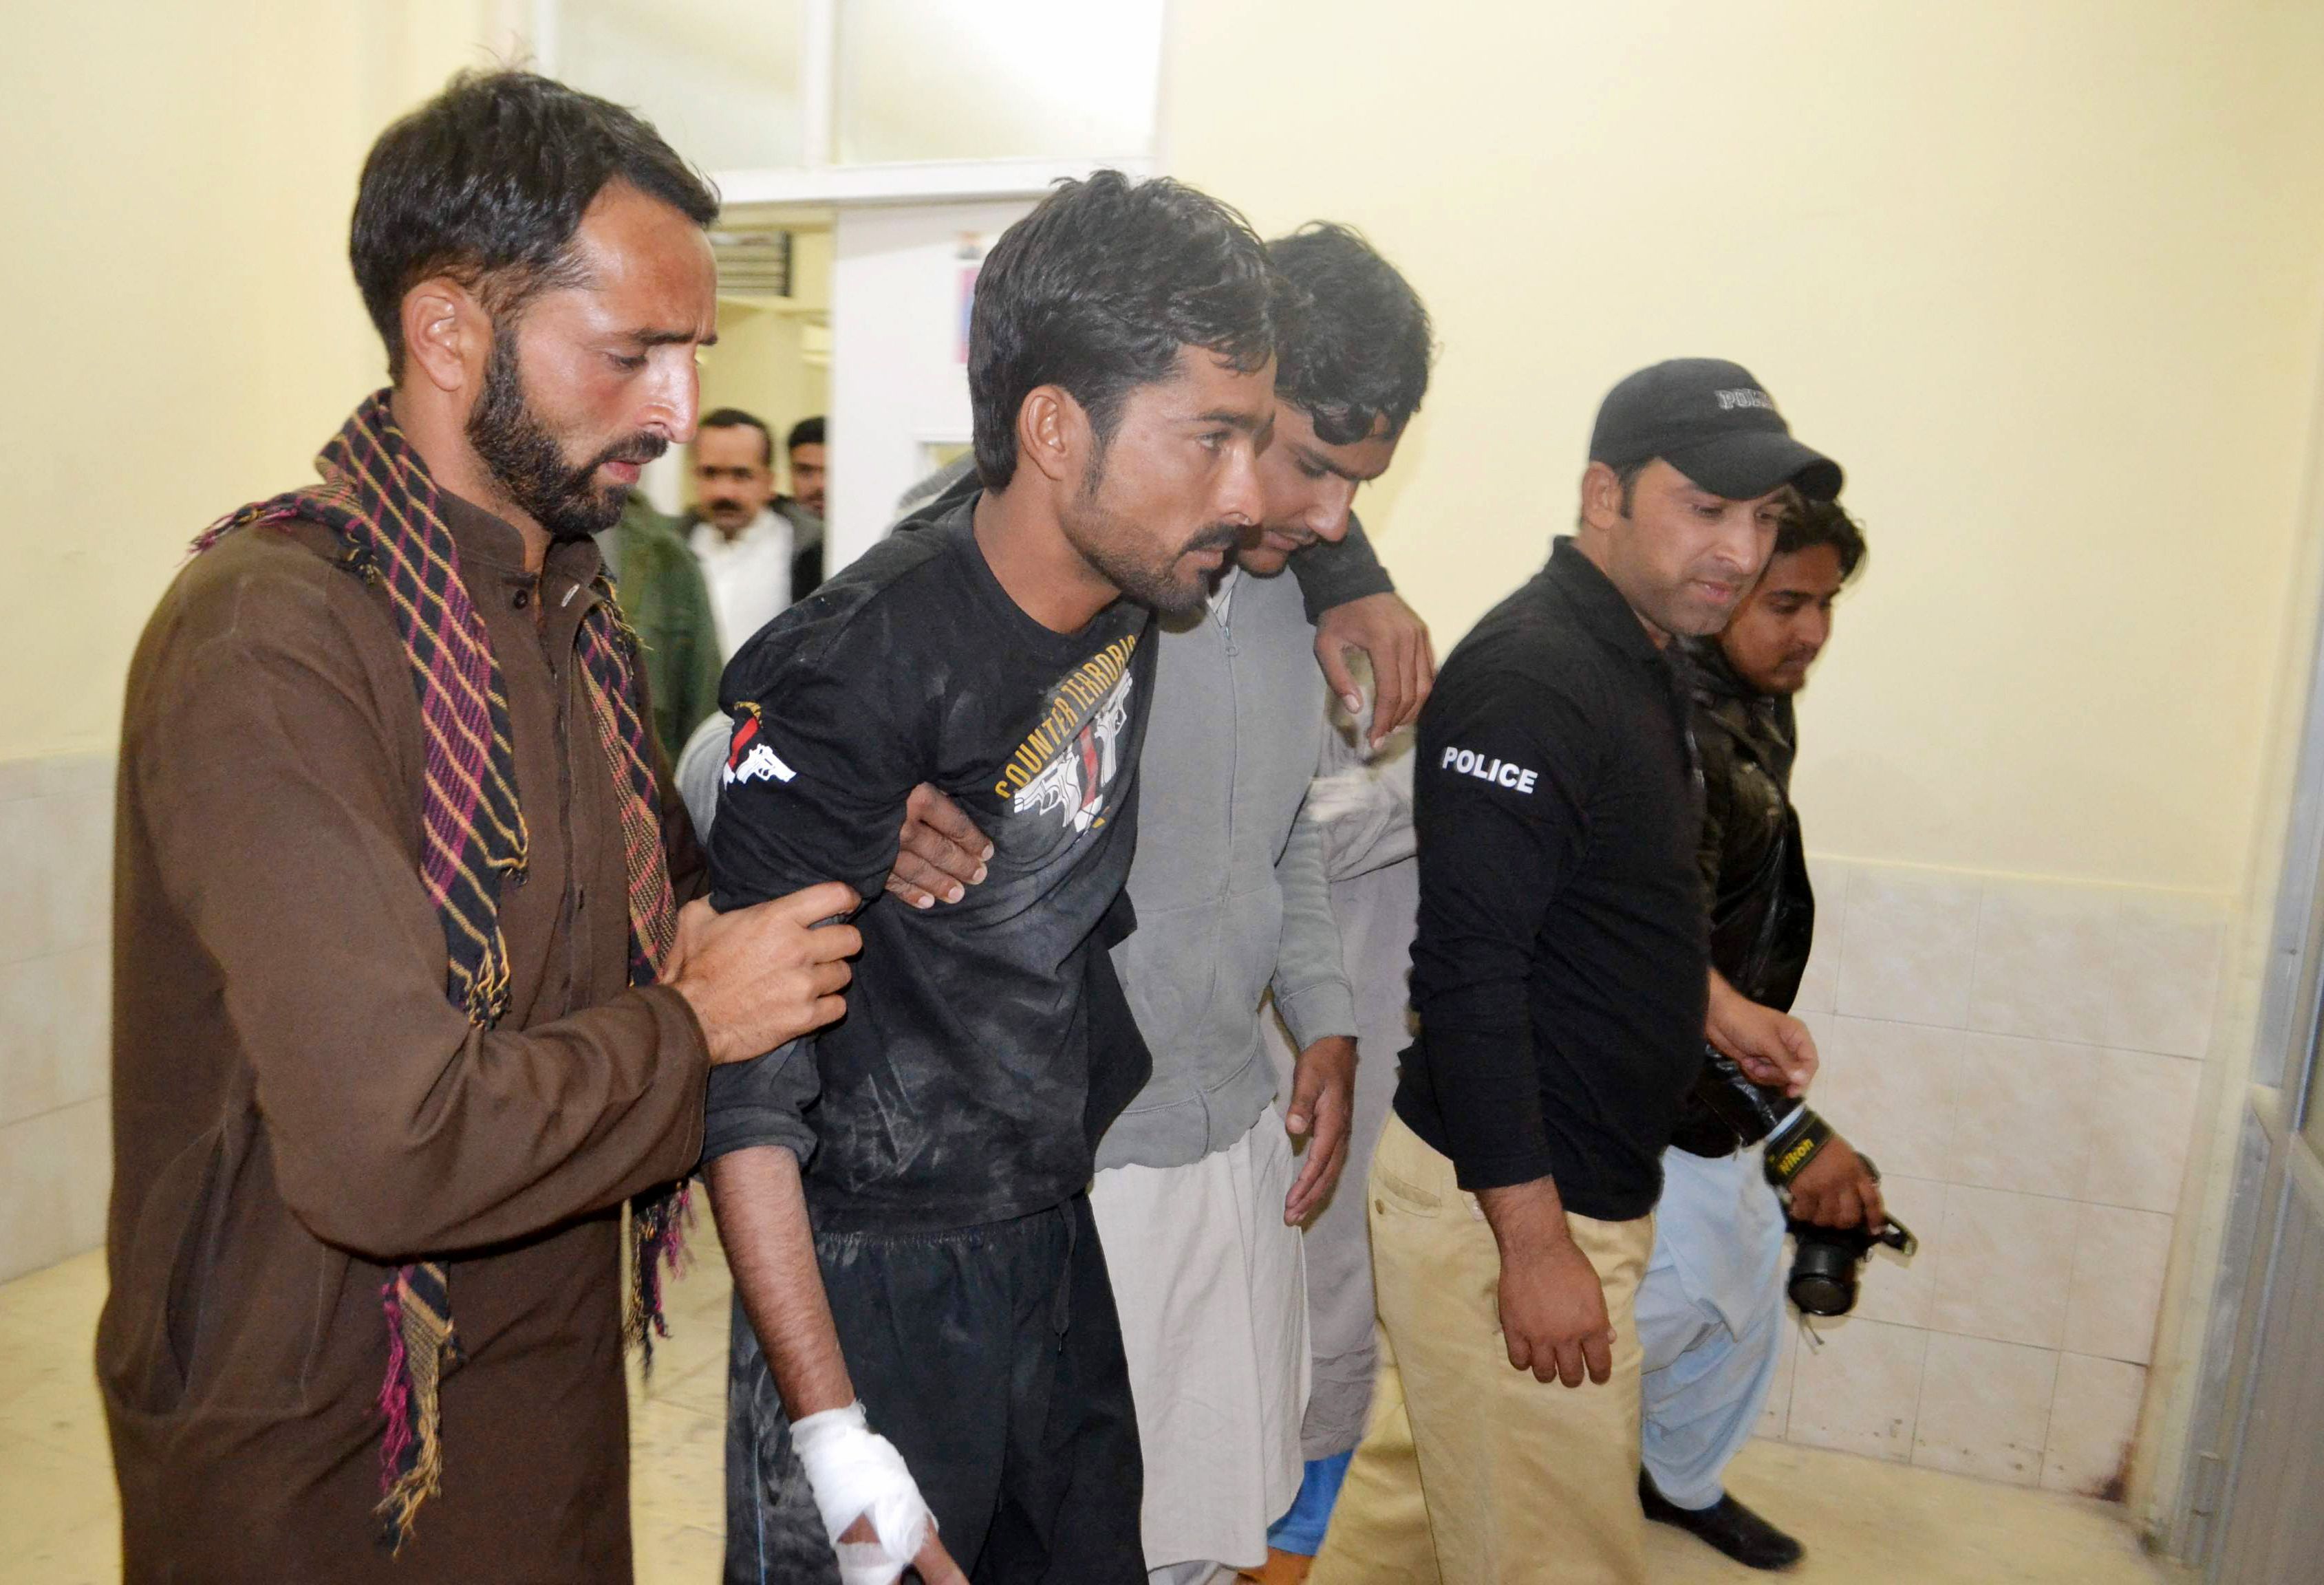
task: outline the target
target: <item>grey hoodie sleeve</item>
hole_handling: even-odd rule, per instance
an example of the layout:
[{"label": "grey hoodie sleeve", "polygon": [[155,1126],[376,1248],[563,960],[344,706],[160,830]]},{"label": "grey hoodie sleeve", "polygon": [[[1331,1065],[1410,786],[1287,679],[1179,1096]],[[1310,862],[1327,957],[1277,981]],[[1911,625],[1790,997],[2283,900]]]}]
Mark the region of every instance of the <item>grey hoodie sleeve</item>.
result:
[{"label": "grey hoodie sleeve", "polygon": [[679,752],[673,777],[700,841],[706,846],[715,820],[733,733],[733,721],[716,709],[694,730]]},{"label": "grey hoodie sleeve", "polygon": [[1332,908],[1324,865],[1324,836],[1321,823],[1305,802],[1276,868],[1284,903],[1272,991],[1275,1002],[1299,1051],[1329,1036],[1354,1037],[1357,1032],[1352,993],[1345,975],[1339,932]]}]

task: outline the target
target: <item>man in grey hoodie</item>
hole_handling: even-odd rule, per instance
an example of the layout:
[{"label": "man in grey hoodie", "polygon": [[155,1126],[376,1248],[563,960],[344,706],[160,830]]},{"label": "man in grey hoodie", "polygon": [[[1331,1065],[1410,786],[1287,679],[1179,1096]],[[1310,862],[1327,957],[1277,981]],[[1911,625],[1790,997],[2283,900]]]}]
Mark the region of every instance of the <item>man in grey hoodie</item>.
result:
[{"label": "man in grey hoodie", "polygon": [[[1199,614],[1164,624],[1152,713],[1141,760],[1141,831],[1129,885],[1139,928],[1114,950],[1118,971],[1153,1058],[1153,1076],[1101,1141],[1091,1200],[1120,1313],[1146,1469],[1143,1529],[1149,1579],[1176,1585],[1266,1562],[1268,1527],[1290,1507],[1302,1482],[1301,1427],[1310,1376],[1300,1223],[1328,1198],[1348,1152],[1357,1021],[1329,899],[1322,827],[1303,807],[1325,744],[1327,689],[1311,653],[1315,633],[1284,565],[1298,548],[1345,536],[1356,488],[1384,472],[1426,387],[1431,346],[1426,310],[1401,277],[1351,229],[1317,225],[1269,244],[1293,309],[1279,343],[1275,437],[1260,461],[1268,509]],[[1261,1039],[1262,1004],[1269,991],[1298,1048],[1287,1104],[1277,1111],[1276,1072]]]}]

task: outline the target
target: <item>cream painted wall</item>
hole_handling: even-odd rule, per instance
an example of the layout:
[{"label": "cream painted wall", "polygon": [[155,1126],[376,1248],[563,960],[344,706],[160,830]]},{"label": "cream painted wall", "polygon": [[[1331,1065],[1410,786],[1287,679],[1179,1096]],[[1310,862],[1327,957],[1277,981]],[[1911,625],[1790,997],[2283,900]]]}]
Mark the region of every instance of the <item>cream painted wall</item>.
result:
[{"label": "cream painted wall", "polygon": [[261,0],[89,0],[83,5],[11,8],[9,48],[0,54],[0,133],[10,244],[0,251],[0,297],[12,309],[12,377],[0,384],[0,465],[9,483],[0,530],[0,586],[10,591],[11,621],[0,625],[0,760],[112,745],[123,679],[137,633],[196,531],[244,500],[304,481],[313,452],[384,369],[346,263],[346,226],[364,152],[383,124],[461,65],[482,61],[501,8],[492,0],[380,0],[362,6]]},{"label": "cream painted wall", "polygon": [[1443,351],[1428,405],[1371,511],[1397,577],[1446,644],[1534,567],[1570,513],[1591,412],[1613,379],[1656,357],[1702,353],[1739,358],[1768,383],[1800,432],[1843,459],[1874,552],[1805,705],[1798,791],[1818,848],[1847,856],[2230,892],[2242,880],[2324,311],[2324,9],[2264,3],[1868,5],[1831,0],[1414,7],[1381,0],[1176,0],[1164,93],[1166,167],[1241,205],[1268,235],[1317,215],[1356,222],[1406,272],[1435,311]]}]

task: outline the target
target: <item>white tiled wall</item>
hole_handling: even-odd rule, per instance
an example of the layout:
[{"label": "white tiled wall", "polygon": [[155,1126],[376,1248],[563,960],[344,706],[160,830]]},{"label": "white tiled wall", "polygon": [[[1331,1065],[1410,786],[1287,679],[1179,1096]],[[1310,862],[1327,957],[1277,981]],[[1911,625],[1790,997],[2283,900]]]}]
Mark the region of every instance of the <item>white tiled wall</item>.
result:
[{"label": "white tiled wall", "polygon": [[0,1281],[100,1244],[110,1176],[109,1053],[109,926],[113,763],[110,756],[90,755],[0,762]]},{"label": "white tiled wall", "polygon": [[1798,1000],[1824,1058],[1812,1098],[1820,1111],[1881,1166],[1891,1208],[1922,1239],[1914,1262],[1877,1255],[1855,1314],[1794,1341],[1761,1433],[2006,1481],[2098,1493],[2117,1476],[2139,1414],[2218,980],[2227,900],[2180,894],[1817,861],[1818,945]]}]

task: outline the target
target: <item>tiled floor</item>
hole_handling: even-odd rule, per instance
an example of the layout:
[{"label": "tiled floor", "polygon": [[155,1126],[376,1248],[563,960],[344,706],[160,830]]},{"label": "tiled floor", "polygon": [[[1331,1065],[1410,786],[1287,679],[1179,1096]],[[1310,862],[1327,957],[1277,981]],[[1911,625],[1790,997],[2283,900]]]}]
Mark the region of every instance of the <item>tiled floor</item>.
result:
[{"label": "tiled floor", "polygon": [[[2175,1578],[2144,1559],[2117,1510],[2090,1501],[1788,1444],[1755,1442],[1733,1472],[1737,1492],[1809,1542],[1810,1562],[1791,1579],[1806,1585],[2156,1585]],[[118,1579],[115,1502],[101,1415],[89,1369],[89,1345],[104,1288],[102,1255],[92,1253],[0,1286],[0,1585],[92,1585]],[[702,1264],[673,1290],[672,1339],[659,1349],[650,1389],[632,1379],[634,1461],[632,1506],[641,1585],[707,1585],[718,1578],[727,1282],[707,1227],[696,1241]],[[1649,1558],[1657,1585],[1757,1579],[1677,1533],[1653,1527]]]},{"label": "tiled floor", "polygon": [[[1806,1543],[1809,1560],[1783,1580],[1808,1585],[2176,1585],[2194,1579],[2146,1559],[2119,1508],[2088,1499],[1854,1455],[1756,1439],[1729,1471],[1734,1493]],[[1649,1525],[1649,1571],[1656,1585],[1731,1585],[1767,1578],[1733,1564],[1681,1532]]]}]

